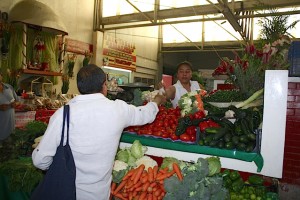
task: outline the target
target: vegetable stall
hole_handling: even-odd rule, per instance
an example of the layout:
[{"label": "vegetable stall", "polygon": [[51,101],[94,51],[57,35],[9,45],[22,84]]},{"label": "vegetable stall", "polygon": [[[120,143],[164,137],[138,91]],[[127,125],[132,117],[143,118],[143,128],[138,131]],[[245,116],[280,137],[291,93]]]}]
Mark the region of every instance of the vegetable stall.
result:
[{"label": "vegetable stall", "polygon": [[242,171],[253,173],[258,173],[262,175],[278,178],[282,177],[283,158],[284,146],[284,141],[287,95],[288,72],[284,70],[267,70],[266,75],[263,99],[264,102],[261,135],[259,139],[260,143],[260,153],[249,152],[215,148],[210,147],[179,142],[157,138],[142,136],[139,134],[124,133],[121,139],[120,147],[128,147],[136,138],[142,140],[147,147],[148,145],[148,154],[156,156],[166,157],[168,156],[175,157],[180,160],[189,161],[196,161],[199,156],[206,157],[213,155],[220,156],[221,161],[224,168],[232,169]]}]

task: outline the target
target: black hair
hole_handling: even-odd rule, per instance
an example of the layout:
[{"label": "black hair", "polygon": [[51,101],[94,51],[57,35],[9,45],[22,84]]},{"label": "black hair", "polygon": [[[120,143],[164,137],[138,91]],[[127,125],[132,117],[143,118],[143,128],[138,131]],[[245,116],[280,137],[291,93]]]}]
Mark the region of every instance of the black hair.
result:
[{"label": "black hair", "polygon": [[188,61],[185,61],[181,62],[177,65],[176,70],[177,73],[179,69],[182,65],[186,65],[190,67],[188,68],[192,69],[190,70],[193,71],[193,65]]},{"label": "black hair", "polygon": [[106,80],[106,75],[103,70],[96,65],[94,64],[89,64],[81,68],[77,74],[77,85],[78,89],[81,94],[90,94],[99,93],[102,91],[103,85]]}]

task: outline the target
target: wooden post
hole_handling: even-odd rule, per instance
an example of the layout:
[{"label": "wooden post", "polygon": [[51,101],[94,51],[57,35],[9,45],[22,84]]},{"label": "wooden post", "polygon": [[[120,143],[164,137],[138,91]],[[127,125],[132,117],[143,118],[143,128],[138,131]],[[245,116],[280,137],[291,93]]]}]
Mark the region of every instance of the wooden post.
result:
[{"label": "wooden post", "polygon": [[64,71],[63,70],[64,62],[65,48],[65,35],[62,35],[62,44],[60,54],[60,58],[61,58],[59,62],[61,63],[59,63],[60,67],[60,72]]},{"label": "wooden post", "polygon": [[26,59],[27,55],[26,51],[27,43],[27,25],[25,24],[23,24],[23,35],[22,42],[23,46],[22,53],[23,57],[22,62],[22,69],[26,69],[27,67]]}]

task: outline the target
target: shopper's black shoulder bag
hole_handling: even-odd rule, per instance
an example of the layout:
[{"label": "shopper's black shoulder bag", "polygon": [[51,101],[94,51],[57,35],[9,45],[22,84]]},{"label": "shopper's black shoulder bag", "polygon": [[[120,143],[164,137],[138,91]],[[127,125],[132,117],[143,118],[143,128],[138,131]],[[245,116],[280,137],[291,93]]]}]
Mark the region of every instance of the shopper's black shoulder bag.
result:
[{"label": "shopper's black shoulder bag", "polygon": [[[70,119],[69,114],[69,105],[65,105],[63,115],[63,125],[60,144],[57,149],[55,156],[53,157],[53,161],[45,175],[44,178],[33,192],[31,196],[31,200],[76,200],[76,187],[75,183],[76,175],[76,171],[75,164],[70,146],[69,145],[69,123]],[[66,144],[67,145],[63,146],[65,123],[67,123],[67,139]]]}]

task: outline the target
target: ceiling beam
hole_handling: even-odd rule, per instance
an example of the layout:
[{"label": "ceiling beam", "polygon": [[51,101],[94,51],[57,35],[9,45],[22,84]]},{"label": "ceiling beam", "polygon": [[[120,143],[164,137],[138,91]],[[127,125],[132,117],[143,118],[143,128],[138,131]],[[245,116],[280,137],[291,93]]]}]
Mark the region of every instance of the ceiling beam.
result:
[{"label": "ceiling beam", "polygon": [[[149,17],[152,21],[165,19],[185,17],[202,15],[217,14],[221,12],[216,8],[223,7],[218,4],[213,5],[209,4],[207,5],[198,5],[187,7],[169,9],[152,11],[140,13],[136,13],[109,17],[103,17],[101,21],[102,25],[109,25],[127,23],[148,21],[150,19],[145,19],[145,16]],[[245,10],[252,10],[257,8],[257,0],[248,0],[246,1],[235,1],[230,3],[230,7],[232,7],[232,13],[239,12]],[[285,7],[300,6],[300,0],[288,0],[290,1],[282,0],[260,0],[260,2],[271,7]]]},{"label": "ceiling beam", "polygon": [[[106,25],[105,27],[101,27],[98,29],[95,30],[100,31],[104,31],[120,29],[132,28],[145,27],[150,26],[154,26],[172,24],[186,23],[195,22],[211,21],[222,20],[226,20],[226,18],[222,16],[223,17],[208,18],[204,18],[201,16],[198,17],[200,18],[188,20],[172,21],[166,21],[154,23],[132,23],[124,24]],[[264,13],[258,14],[240,15],[236,16],[236,18],[241,19],[259,17],[275,16],[282,15],[289,15],[300,14],[300,10],[296,10],[294,11],[279,12],[273,13]]]}]

